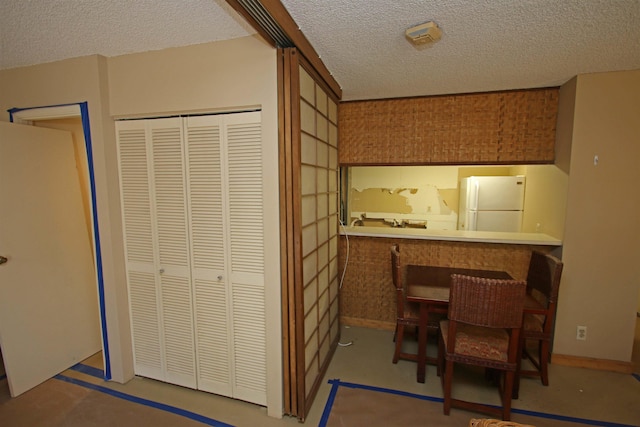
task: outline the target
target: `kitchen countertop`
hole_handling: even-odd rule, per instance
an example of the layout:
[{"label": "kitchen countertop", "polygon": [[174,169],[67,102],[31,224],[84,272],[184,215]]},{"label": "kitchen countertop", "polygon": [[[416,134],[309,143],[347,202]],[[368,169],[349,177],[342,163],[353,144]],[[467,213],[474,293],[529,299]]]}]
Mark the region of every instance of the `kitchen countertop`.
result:
[{"label": "kitchen countertop", "polygon": [[483,231],[443,230],[412,228],[386,227],[354,226],[342,227],[339,234],[353,236],[417,239],[447,241],[490,243],[517,244],[552,246],[562,246],[562,241],[554,237],[540,233],[491,232]]}]

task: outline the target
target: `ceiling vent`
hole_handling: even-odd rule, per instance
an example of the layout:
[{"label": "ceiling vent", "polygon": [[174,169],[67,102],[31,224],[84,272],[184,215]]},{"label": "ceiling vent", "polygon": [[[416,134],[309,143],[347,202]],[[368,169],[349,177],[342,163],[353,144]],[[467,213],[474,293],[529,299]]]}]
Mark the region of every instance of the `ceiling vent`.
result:
[{"label": "ceiling vent", "polygon": [[429,22],[412,27],[406,30],[405,34],[408,40],[415,45],[421,45],[437,41],[441,38],[442,32],[435,22],[431,21]]}]

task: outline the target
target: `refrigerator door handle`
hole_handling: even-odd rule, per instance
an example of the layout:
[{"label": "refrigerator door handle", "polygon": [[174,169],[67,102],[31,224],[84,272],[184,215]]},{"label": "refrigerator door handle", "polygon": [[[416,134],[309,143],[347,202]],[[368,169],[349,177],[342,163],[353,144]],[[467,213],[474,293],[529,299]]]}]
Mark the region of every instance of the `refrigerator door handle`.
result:
[{"label": "refrigerator door handle", "polygon": [[477,180],[473,180],[472,183],[473,187],[473,191],[471,193],[471,197],[470,204],[469,208],[474,210],[479,209],[478,203],[479,199],[479,196],[480,184]]},{"label": "refrigerator door handle", "polygon": [[469,231],[473,231],[477,230],[477,216],[478,212],[474,210],[469,212],[469,216],[468,220],[467,229]]}]

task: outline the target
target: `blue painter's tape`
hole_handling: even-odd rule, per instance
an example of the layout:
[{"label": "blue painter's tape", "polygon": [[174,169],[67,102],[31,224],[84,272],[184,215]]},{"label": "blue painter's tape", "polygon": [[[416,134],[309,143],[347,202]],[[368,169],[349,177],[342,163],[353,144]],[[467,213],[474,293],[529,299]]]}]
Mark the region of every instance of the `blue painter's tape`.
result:
[{"label": "blue painter's tape", "polygon": [[104,378],[109,381],[112,377],[111,372],[110,355],[107,329],[104,284],[100,238],[97,208],[96,190],[91,137],[89,115],[87,102],[79,103],[81,112],[82,124],[85,140],[91,192],[91,199],[93,216],[96,265],[100,315],[102,331],[103,353],[105,367]]},{"label": "blue painter's tape", "polygon": [[102,379],[104,378],[104,371],[101,369],[82,364],[76,364],[69,369],[86,374],[97,378]]},{"label": "blue painter's tape", "polygon": [[424,400],[436,402],[440,403],[443,402],[443,398],[434,397],[425,395],[421,395],[413,393],[379,387],[363,385],[354,383],[342,382],[339,380],[330,380],[329,383],[333,381],[338,383],[341,386],[349,388],[363,389],[372,391],[381,392],[392,394]]},{"label": "blue painter's tape", "polygon": [[178,415],[194,420],[213,427],[234,427],[232,425],[206,417],[196,413],[179,408],[130,395],[98,385],[89,383],[84,381],[62,375],[58,375],[53,378],[77,385],[115,397],[131,402],[151,407]]},{"label": "blue painter's tape", "polygon": [[340,384],[339,380],[330,380],[329,383],[333,385],[331,390],[320,421],[317,427],[326,427],[330,413],[331,413],[332,407]]}]

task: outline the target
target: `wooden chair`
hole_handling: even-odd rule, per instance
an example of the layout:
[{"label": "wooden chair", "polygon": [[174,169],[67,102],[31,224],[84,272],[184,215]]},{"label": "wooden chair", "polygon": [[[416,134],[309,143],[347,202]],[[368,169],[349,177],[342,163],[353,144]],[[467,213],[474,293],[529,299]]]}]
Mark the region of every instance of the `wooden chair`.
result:
[{"label": "wooden chair", "polygon": [[399,359],[417,361],[417,354],[403,352],[402,348],[405,331],[405,327],[410,326],[417,328],[419,324],[419,305],[406,302],[406,283],[403,277],[402,268],[400,261],[400,254],[398,245],[391,246],[391,267],[393,283],[396,295],[396,326],[394,335],[395,349],[393,359],[393,364],[397,363]]},{"label": "wooden chair", "polygon": [[[440,322],[441,329],[438,352],[438,374],[442,377],[444,397],[444,414],[449,415],[451,406],[459,408],[499,415],[504,420],[510,420],[512,394],[516,374],[526,286],[525,281],[488,279],[452,274],[448,315],[449,319]],[[454,364],[466,364],[487,368],[498,373],[504,373],[504,383],[497,382],[502,401],[502,408],[452,398],[452,385]]]},{"label": "wooden chair", "polygon": [[[549,382],[548,377],[548,366],[550,355],[550,346],[552,338],[559,288],[563,266],[562,261],[552,255],[533,250],[529,266],[527,278],[527,292],[525,302],[525,307],[527,311],[524,316],[521,339],[522,359],[528,359],[535,369],[523,371],[519,365],[518,383],[516,385],[516,398],[519,384],[519,377],[523,376],[540,378],[543,385],[547,386]],[[527,348],[527,341],[537,341],[537,355],[534,357]]]}]

